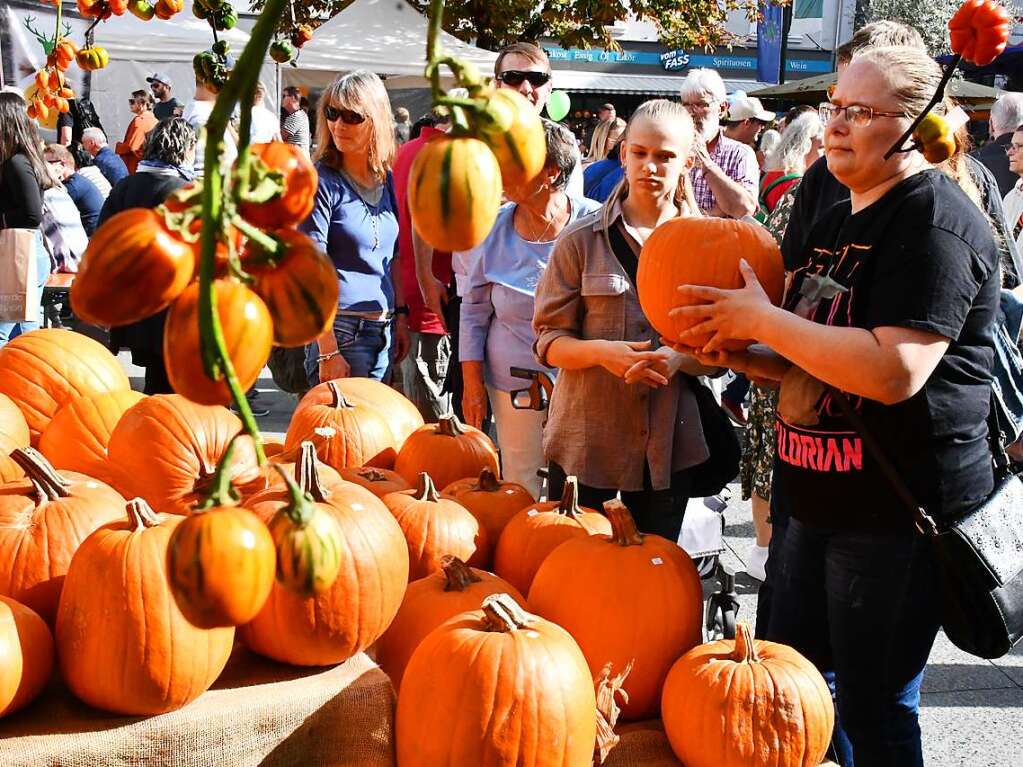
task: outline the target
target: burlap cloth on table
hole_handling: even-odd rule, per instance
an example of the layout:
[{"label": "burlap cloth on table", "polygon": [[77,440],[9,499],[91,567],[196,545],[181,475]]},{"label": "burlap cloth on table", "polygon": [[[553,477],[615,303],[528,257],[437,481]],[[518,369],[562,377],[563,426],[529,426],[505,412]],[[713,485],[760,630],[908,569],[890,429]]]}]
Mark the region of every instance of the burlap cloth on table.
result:
[{"label": "burlap cloth on table", "polygon": [[394,694],[388,677],[363,653],[336,667],[305,669],[271,663],[238,647],[214,688],[181,710],[154,717],[118,717],[84,706],[57,682],[29,708],[0,722],[0,766],[5,767],[302,767],[393,767],[393,737]]}]

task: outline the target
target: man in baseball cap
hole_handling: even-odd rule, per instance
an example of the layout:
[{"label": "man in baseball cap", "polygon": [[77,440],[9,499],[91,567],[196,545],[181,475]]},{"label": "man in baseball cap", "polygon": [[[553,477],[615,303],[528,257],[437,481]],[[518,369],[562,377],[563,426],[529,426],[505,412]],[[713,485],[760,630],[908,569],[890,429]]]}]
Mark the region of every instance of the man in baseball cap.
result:
[{"label": "man in baseball cap", "polygon": [[155,101],[153,112],[158,121],[182,115],[183,106],[172,96],[172,81],[166,73],[160,72],[155,72],[145,79],[150,85]]},{"label": "man in baseball cap", "polygon": [[758,137],[765,127],[772,123],[776,117],[775,113],[765,109],[759,99],[748,96],[744,91],[738,91],[729,98],[729,102],[724,131],[727,137],[750,146],[755,146]]}]

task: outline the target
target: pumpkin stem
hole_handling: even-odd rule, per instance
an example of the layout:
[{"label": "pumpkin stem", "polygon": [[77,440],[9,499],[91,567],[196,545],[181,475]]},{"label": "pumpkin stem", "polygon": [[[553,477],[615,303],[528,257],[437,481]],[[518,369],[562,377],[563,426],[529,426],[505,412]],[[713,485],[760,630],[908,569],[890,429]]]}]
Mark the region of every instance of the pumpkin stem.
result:
[{"label": "pumpkin stem", "polygon": [[614,731],[621,711],[618,701],[619,697],[623,704],[627,704],[629,699],[628,692],[623,689],[624,682],[632,671],[635,659],[632,659],[621,673],[611,678],[612,663],[608,663],[604,666],[596,683],[597,737],[594,752],[594,762],[598,765],[603,764],[608,754],[621,739]]},{"label": "pumpkin stem", "polygon": [[441,566],[446,578],[444,592],[457,591],[464,591],[472,584],[482,581],[469,566],[459,558],[452,555],[444,555],[441,560]]},{"label": "pumpkin stem", "polygon": [[620,546],[643,545],[643,536],[638,530],[631,514],[625,505],[619,499],[611,499],[603,504],[605,515],[609,518],[612,528],[612,541]]},{"label": "pumpkin stem", "polygon": [[494,472],[490,467],[484,467],[481,471],[476,488],[477,490],[487,492],[498,492],[501,488],[500,481]]},{"label": "pumpkin stem", "polygon": [[370,482],[382,482],[387,480],[387,476],[377,469],[369,467],[358,470],[358,476]]},{"label": "pumpkin stem", "polygon": [[738,623],[736,627],[735,648],[732,657],[736,662],[747,663],[759,663],[760,659],[756,650],[754,641],[753,632],[749,624],[743,623]]},{"label": "pumpkin stem", "polygon": [[146,529],[160,525],[161,521],[157,514],[153,511],[150,505],[141,497],[137,497],[127,502],[126,509],[129,519],[133,525],[135,532],[140,532]]},{"label": "pumpkin stem", "polygon": [[295,480],[302,492],[308,495],[316,502],[326,502],[330,494],[322,485],[319,478],[317,466],[317,455],[314,443],[308,440],[301,442],[299,457],[295,465]]},{"label": "pumpkin stem", "polygon": [[36,496],[37,505],[58,500],[70,496],[70,483],[58,473],[46,458],[37,450],[31,447],[14,448],[9,457],[23,470],[32,483]]},{"label": "pumpkin stem", "polygon": [[[297,482],[291,478],[280,464],[273,464],[273,468],[279,473],[286,485],[290,498],[289,502],[281,511],[288,516],[293,525],[299,528],[304,528],[311,520],[315,511],[313,498],[301,488]],[[296,476],[300,471],[296,466]]]},{"label": "pumpkin stem", "polygon": [[417,501],[427,501],[436,503],[440,500],[440,496],[431,477],[425,472],[420,472],[414,496]]},{"label": "pumpkin stem", "polygon": [[578,481],[575,475],[567,477],[564,487],[561,500],[557,509],[557,513],[577,519],[581,517],[583,512],[578,502]]},{"label": "pumpkin stem", "polygon": [[437,434],[453,437],[457,437],[466,434],[468,430],[466,426],[462,424],[454,413],[439,417],[437,425]]},{"label": "pumpkin stem", "polygon": [[332,380],[328,382],[328,388],[331,394],[332,399],[331,403],[331,407],[335,409],[345,409],[353,407],[346,399],[343,393],[336,381]]},{"label": "pumpkin stem", "polygon": [[232,438],[219,462],[212,479],[212,487],[209,494],[202,503],[197,505],[192,511],[201,513],[211,508],[236,505],[241,497],[232,485],[230,474],[236,440],[244,433],[240,432]]},{"label": "pumpkin stem", "polygon": [[507,632],[527,627],[533,620],[534,616],[524,610],[510,594],[501,593],[487,596],[482,603],[485,630],[492,632]]}]

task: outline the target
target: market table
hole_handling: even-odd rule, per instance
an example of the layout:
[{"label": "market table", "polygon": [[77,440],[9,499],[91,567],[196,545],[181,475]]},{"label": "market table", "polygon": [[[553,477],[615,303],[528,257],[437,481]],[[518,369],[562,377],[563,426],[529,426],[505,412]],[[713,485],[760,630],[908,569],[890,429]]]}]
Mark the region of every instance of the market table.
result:
[{"label": "market table", "polygon": [[393,745],[394,694],[388,677],[363,653],[338,666],[307,669],[272,663],[248,652],[239,646],[212,690],[181,710],[153,717],[120,717],[96,710],[77,701],[56,679],[42,697],[22,712],[0,721],[0,765],[7,767],[214,767],[389,767],[394,764]]}]

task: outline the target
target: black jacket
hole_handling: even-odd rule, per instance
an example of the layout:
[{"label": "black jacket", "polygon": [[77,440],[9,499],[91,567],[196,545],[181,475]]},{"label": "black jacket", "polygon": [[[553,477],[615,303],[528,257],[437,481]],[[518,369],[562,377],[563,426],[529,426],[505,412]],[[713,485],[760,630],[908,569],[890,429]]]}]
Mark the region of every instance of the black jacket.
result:
[{"label": "black jacket", "polygon": [[994,176],[997,183],[1002,198],[1013,188],[1019,177],[1009,169],[1009,161],[1006,150],[1012,139],[1012,131],[1001,136],[970,154],[982,163]]}]

